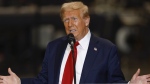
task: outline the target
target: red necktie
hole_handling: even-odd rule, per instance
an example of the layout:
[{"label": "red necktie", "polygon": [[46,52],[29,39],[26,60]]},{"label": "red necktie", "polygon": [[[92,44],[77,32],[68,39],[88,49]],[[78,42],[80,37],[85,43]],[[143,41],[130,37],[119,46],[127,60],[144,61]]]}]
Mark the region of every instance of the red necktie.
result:
[{"label": "red necktie", "polygon": [[[71,50],[68,57],[65,67],[62,80],[62,84],[72,84],[74,73],[74,68],[72,54],[72,50]],[[74,52],[75,60],[76,62],[77,54],[77,50],[76,46],[80,45],[79,44],[77,41],[74,45]]]}]

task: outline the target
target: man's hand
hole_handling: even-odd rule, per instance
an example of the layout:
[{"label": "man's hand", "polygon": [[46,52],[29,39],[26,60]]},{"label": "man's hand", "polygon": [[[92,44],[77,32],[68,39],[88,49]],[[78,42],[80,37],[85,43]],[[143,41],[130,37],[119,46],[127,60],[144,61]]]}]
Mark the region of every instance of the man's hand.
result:
[{"label": "man's hand", "polygon": [[13,72],[12,72],[10,68],[8,68],[8,73],[11,75],[7,76],[0,76],[0,84],[21,84],[20,78]]},{"label": "man's hand", "polygon": [[139,76],[140,72],[140,69],[137,70],[137,71],[133,76],[130,82],[130,84],[150,84],[150,74]]}]

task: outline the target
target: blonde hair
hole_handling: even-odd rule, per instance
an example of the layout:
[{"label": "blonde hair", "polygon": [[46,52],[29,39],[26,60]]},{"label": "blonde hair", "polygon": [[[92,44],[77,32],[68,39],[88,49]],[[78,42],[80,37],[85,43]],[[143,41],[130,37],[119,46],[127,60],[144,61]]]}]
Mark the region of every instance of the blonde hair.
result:
[{"label": "blonde hair", "polygon": [[77,2],[72,2],[64,3],[61,8],[60,13],[61,18],[63,18],[63,13],[66,11],[81,10],[80,11],[83,15],[83,17],[89,17],[88,7],[81,2],[79,1],[75,1]]}]

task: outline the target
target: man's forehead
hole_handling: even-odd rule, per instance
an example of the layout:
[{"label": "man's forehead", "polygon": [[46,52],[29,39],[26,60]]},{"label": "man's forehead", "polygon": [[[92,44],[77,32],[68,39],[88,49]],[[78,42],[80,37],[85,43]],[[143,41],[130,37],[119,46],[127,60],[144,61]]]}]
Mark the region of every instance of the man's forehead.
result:
[{"label": "man's forehead", "polygon": [[65,11],[63,15],[63,17],[76,17],[80,15],[80,11],[79,11],[73,10],[75,11]]}]

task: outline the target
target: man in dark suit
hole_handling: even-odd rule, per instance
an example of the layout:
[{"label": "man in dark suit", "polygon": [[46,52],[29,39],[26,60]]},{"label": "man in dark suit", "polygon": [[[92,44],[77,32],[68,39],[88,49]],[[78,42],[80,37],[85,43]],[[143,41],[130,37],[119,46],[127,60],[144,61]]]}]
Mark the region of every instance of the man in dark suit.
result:
[{"label": "man in dark suit", "polygon": [[[79,44],[76,48],[77,48],[76,72],[76,77],[75,81],[72,77],[71,82],[72,83],[64,82],[64,73],[66,69],[66,65],[69,57],[69,53],[71,50],[66,36],[61,38],[59,38],[49,43],[46,50],[45,57],[43,61],[42,69],[38,76],[35,78],[24,78],[20,79],[16,74],[12,72],[10,68],[9,67],[8,71],[10,74],[10,76],[0,76],[0,84],[70,84],[75,82],[73,82],[74,80],[77,84],[98,83],[120,83],[141,84],[148,84],[150,81],[150,75],[145,75],[139,76],[140,70],[140,69],[134,74],[130,82],[125,81],[123,74],[120,67],[120,60],[118,55],[116,46],[109,41],[108,40],[97,37],[91,33],[89,28],[90,17],[88,11],[88,7],[81,2],[70,2],[62,5],[61,11],[60,15],[64,24],[67,35],[71,33],[74,35],[75,39]],[[68,75],[69,73],[71,71],[68,71]],[[71,78],[69,77],[70,78],[66,80],[68,80]]]}]

